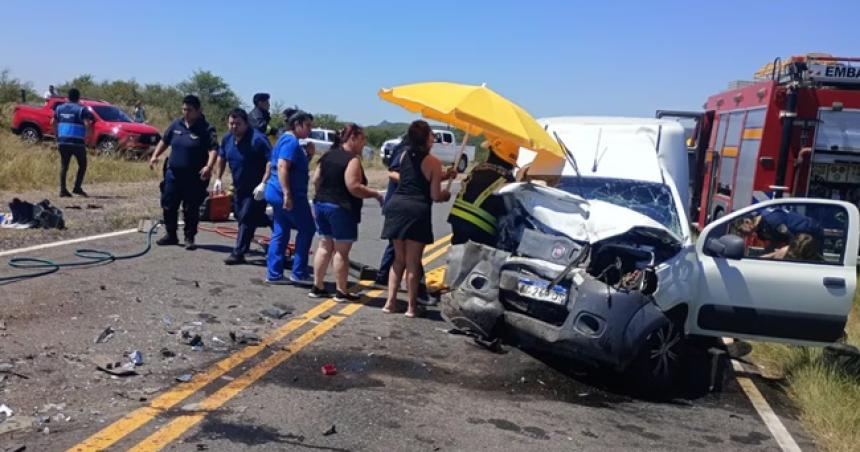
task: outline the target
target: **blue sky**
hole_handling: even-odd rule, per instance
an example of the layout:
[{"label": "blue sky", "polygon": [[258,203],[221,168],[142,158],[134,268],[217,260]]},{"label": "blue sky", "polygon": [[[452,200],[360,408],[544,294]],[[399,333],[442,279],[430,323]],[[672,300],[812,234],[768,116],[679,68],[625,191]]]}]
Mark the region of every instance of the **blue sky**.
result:
[{"label": "blue sky", "polygon": [[537,117],[574,114],[651,115],[658,108],[700,109],[707,96],[724,88],[730,80],[749,79],[755,70],[775,57],[817,51],[860,57],[860,38],[856,33],[860,1],[781,2],[773,1],[505,1],[302,1],[182,1],[119,2],[67,1],[5,1],[0,36],[0,68],[9,68],[17,78],[31,81],[39,92],[82,73],[91,73],[98,79],[133,78],[141,82],[179,82],[200,67],[222,75],[247,103],[255,91],[269,91],[276,100],[371,125],[382,120],[409,120],[413,116],[378,99],[376,92],[380,87],[429,80],[444,80],[472,83],[484,83],[523,106]]}]

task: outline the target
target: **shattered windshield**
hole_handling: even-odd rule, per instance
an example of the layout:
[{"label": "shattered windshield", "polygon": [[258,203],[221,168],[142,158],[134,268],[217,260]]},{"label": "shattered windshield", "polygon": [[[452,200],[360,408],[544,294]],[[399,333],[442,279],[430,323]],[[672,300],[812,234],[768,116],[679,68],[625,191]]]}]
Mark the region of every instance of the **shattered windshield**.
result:
[{"label": "shattered windshield", "polygon": [[556,188],[582,197],[588,200],[597,200],[628,208],[650,218],[664,226],[679,237],[683,236],[681,229],[680,221],[670,189],[665,184],[657,183],[608,178],[568,176],[562,177]]}]

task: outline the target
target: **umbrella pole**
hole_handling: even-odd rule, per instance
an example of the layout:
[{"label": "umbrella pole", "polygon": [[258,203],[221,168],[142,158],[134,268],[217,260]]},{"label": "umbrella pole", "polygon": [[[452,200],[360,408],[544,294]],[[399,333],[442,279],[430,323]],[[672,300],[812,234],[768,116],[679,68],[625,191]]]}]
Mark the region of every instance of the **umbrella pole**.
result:
[{"label": "umbrella pole", "polygon": [[[466,144],[469,138],[469,134],[467,131],[464,135],[461,146],[453,162],[455,170],[464,152]],[[456,178],[452,178],[448,180],[446,189],[450,191],[453,181]]]}]

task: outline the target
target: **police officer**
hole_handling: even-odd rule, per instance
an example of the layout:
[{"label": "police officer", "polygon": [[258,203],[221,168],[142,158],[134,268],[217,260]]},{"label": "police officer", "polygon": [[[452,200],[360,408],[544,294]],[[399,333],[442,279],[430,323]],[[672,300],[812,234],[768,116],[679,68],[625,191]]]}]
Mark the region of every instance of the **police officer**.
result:
[{"label": "police officer", "polygon": [[183,100],[182,109],[183,117],[177,119],[166,129],[149,162],[151,170],[155,168],[159,157],[167,148],[171,146],[171,153],[165,165],[161,198],[166,234],[155,243],[159,245],[178,245],[177,231],[179,204],[183,205],[185,244],[187,250],[196,250],[195,239],[199,217],[199,209],[206,196],[209,179],[217,157],[218,143],[215,128],[208,123],[202,113],[200,99],[193,95],[186,95]]},{"label": "police officer", "polygon": [[215,181],[213,191],[217,193],[222,191],[222,178],[228,162],[232,176],[234,189],[233,196],[233,211],[238,223],[238,232],[234,251],[223,261],[228,265],[240,264],[245,262],[244,254],[249,250],[256,228],[266,223],[265,209],[266,205],[265,201],[255,199],[253,192],[256,186],[262,183],[271,154],[271,147],[264,134],[249,125],[249,119],[245,110],[237,108],[228,113],[228,132],[222,139],[214,172]]},{"label": "police officer", "polygon": [[88,108],[79,104],[80,96],[79,89],[71,88],[68,93],[68,101],[56,107],[52,121],[57,139],[59,153],[61,157],[60,180],[60,197],[71,197],[72,195],[67,189],[66,181],[68,169],[72,156],[77,160],[78,168],[72,192],[82,197],[88,197],[81,187],[87,168],[87,160],[85,140],[89,128],[95,118]]},{"label": "police officer", "polygon": [[256,93],[253,97],[253,101],[254,107],[248,115],[250,125],[255,129],[267,136],[276,137],[278,132],[277,128],[272,128],[269,124],[271,120],[270,107],[270,95],[267,93]]},{"label": "police officer", "polygon": [[452,228],[452,244],[462,244],[470,240],[474,242],[495,246],[497,237],[496,219],[505,213],[503,199],[492,193],[503,185],[514,181],[513,170],[518,154],[518,146],[498,139],[492,139],[487,161],[476,166],[464,182],[451,210],[448,220]]}]

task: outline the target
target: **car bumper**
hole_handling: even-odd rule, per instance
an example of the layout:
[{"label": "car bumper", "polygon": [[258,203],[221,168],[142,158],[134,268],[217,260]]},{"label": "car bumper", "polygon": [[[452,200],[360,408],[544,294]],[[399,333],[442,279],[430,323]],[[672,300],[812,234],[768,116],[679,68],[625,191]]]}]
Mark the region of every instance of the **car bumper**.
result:
[{"label": "car bumper", "polygon": [[[575,270],[559,284],[567,289],[567,297],[562,305],[530,298],[520,293],[519,283],[523,278],[548,280],[558,274],[558,269],[538,259],[509,258],[509,254],[486,246],[469,243],[452,247],[450,260],[453,264],[446,275],[446,284],[453,289],[444,295],[440,307],[444,318],[459,328],[472,331],[484,336],[491,336],[502,328],[508,333],[529,340],[530,346],[548,349],[552,352],[623,371],[638,353],[645,335],[667,319],[648,297],[636,291],[619,291],[581,271]],[[471,266],[470,256],[480,256],[484,261]]]}]

